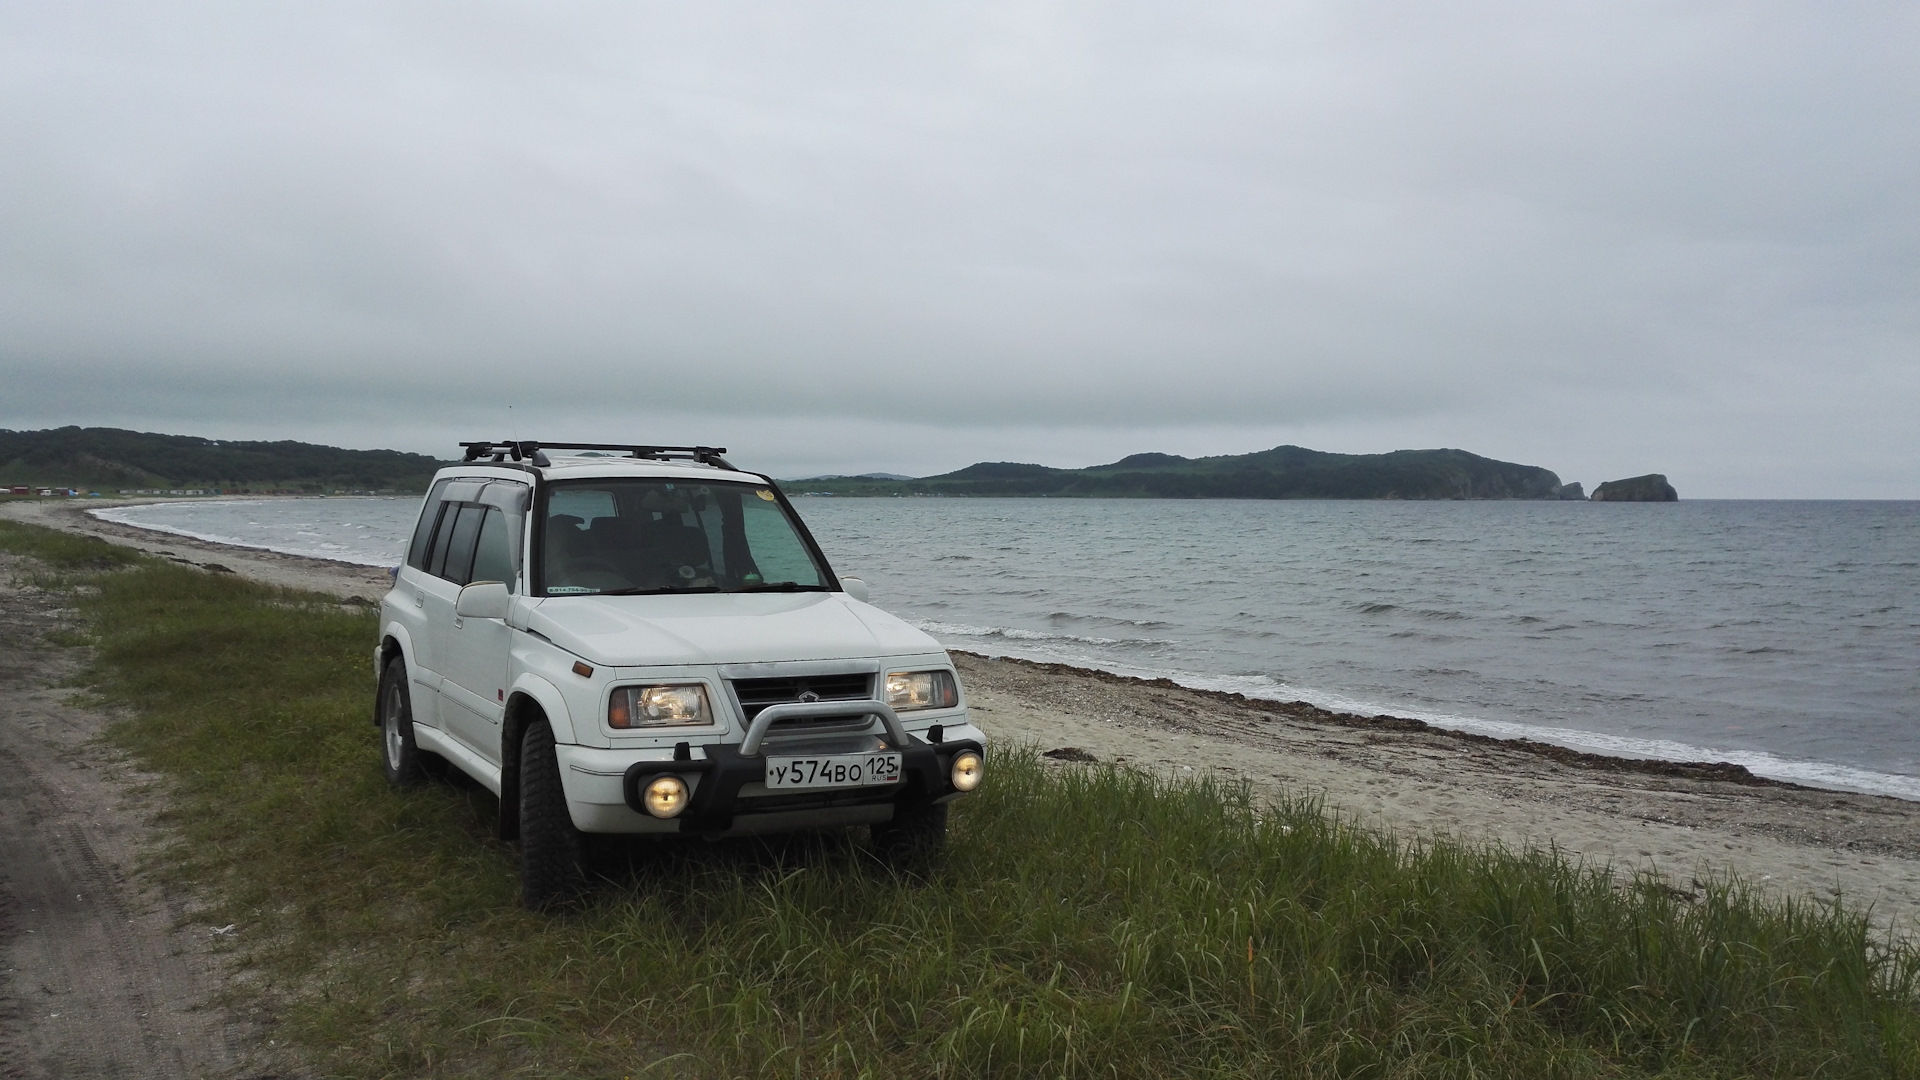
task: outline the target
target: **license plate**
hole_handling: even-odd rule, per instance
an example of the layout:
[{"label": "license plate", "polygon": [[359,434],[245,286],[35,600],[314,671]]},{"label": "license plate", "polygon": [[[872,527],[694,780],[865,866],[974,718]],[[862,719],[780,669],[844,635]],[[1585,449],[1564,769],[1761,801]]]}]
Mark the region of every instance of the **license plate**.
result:
[{"label": "license plate", "polygon": [[874,786],[896,783],[901,779],[901,754],[893,752],[819,757],[785,757],[769,758],[766,765],[765,784],[770,789],[796,789]]}]

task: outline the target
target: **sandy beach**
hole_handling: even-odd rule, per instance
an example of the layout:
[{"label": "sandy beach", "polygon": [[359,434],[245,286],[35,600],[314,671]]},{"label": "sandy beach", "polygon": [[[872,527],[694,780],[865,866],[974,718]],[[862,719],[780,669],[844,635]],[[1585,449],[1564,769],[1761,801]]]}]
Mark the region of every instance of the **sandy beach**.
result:
[{"label": "sandy beach", "polygon": [[1871,904],[1878,922],[1904,925],[1920,912],[1920,804],[1888,797],[1811,789],[1753,778],[1737,767],[1692,767],[1579,754],[1548,746],[1502,741],[1431,728],[1417,721],[1332,714],[1308,705],[1265,702],[1052,665],[961,655],[959,668],[982,727],[999,738],[1035,742],[1061,759],[1100,760],[1246,782],[1267,796],[1314,795],[1345,818],[1410,837],[1443,833],[1460,839],[1555,848],[1573,858],[1620,868],[1656,870],[1681,892],[1693,892],[1699,879],[1732,873],[1777,895],[1830,897],[1838,893],[1854,904]]},{"label": "sandy beach", "polygon": [[[1755,778],[1736,766],[1691,766],[1584,755],[1545,745],[1495,740],[1436,729],[1416,721],[1329,713],[1302,703],[1276,703],[1057,666],[961,654],[956,657],[978,722],[996,739],[1036,744],[1064,769],[1094,760],[1248,783],[1262,797],[1312,795],[1342,817],[1409,837],[1442,834],[1466,840],[1553,848],[1591,863],[1658,872],[1684,894],[1702,879],[1733,874],[1776,895],[1823,898],[1840,895],[1853,905],[1871,905],[1876,921],[1902,932],[1920,912],[1920,804],[1888,797],[1804,788]],[[98,536],[187,564],[349,598],[376,599],[387,587],[387,574],[377,569],[219,545],[97,521],[83,512],[106,501],[77,503],[47,501],[0,504],[0,516]]]}]

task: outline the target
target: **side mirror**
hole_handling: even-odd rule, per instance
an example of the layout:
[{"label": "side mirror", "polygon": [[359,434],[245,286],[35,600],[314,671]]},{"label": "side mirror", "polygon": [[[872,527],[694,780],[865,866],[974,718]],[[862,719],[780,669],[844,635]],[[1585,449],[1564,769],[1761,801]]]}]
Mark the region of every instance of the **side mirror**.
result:
[{"label": "side mirror", "polygon": [[869,598],[869,591],[867,583],[860,577],[842,576],[839,580],[843,591],[857,601],[866,602]]},{"label": "side mirror", "polygon": [[484,618],[505,619],[511,602],[506,584],[499,582],[488,581],[473,583],[463,587],[456,598],[455,613],[460,618]]}]

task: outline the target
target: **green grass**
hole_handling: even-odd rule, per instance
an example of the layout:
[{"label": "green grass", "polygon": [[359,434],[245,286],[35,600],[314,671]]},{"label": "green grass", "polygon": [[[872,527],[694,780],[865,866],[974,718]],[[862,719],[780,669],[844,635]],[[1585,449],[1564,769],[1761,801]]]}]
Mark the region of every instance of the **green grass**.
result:
[{"label": "green grass", "polygon": [[139,561],[140,556],[127,548],[115,546],[97,538],[0,519],[0,549],[33,557],[56,571],[95,570],[130,566]]},{"label": "green grass", "polygon": [[[96,693],[129,711],[112,736],[166,777],[176,794],[166,871],[212,898],[220,922],[238,922],[243,959],[275,993],[279,1028],[331,1075],[1106,1077],[1920,1077],[1920,955],[1876,939],[1863,916],[1832,905],[1768,903],[1727,882],[1690,899],[1652,880],[1622,880],[1548,854],[1399,841],[1338,822],[1307,800],[1262,810],[1241,789],[1101,767],[1048,770],[1030,749],[996,750],[987,786],[955,809],[951,856],[927,882],[897,878],[871,865],[849,837],[628,848],[585,911],[550,919],[518,910],[512,849],[490,839],[492,797],[451,781],[397,794],[382,783],[371,721],[373,618],[327,601],[149,560],[88,572],[76,596],[92,623]],[[0,545],[85,567],[92,556],[18,528],[0,528]]]}]

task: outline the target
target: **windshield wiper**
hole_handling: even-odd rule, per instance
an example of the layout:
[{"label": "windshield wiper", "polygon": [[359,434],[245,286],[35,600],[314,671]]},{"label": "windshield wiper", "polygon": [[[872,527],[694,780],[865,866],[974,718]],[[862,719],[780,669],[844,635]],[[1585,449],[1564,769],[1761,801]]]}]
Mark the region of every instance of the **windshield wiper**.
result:
[{"label": "windshield wiper", "polygon": [[735,592],[788,592],[811,591],[828,591],[824,585],[804,585],[791,581],[740,586]]}]

